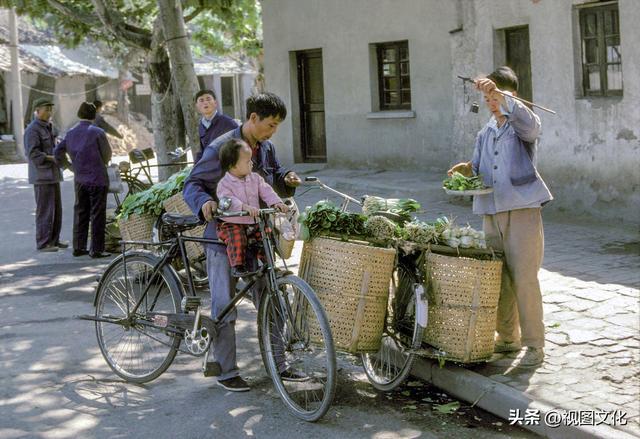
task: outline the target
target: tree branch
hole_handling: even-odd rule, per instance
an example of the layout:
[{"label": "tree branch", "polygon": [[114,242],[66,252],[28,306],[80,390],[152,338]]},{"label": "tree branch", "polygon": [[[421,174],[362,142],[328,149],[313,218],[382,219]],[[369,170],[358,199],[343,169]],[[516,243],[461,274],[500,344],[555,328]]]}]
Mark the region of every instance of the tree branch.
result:
[{"label": "tree branch", "polygon": [[86,14],[79,11],[68,5],[64,4],[57,0],[47,0],[50,7],[64,15],[74,18],[88,25],[101,25],[100,21],[90,14]]},{"label": "tree branch", "polygon": [[185,24],[189,22],[198,16],[204,9],[201,7],[197,7],[193,12],[188,15],[184,17],[184,20]]},{"label": "tree branch", "polygon": [[126,23],[124,18],[111,4],[107,5],[104,0],[92,0],[96,14],[99,17],[101,24],[108,28],[116,37],[123,40],[127,43],[145,50],[151,50],[151,32],[145,29]]}]

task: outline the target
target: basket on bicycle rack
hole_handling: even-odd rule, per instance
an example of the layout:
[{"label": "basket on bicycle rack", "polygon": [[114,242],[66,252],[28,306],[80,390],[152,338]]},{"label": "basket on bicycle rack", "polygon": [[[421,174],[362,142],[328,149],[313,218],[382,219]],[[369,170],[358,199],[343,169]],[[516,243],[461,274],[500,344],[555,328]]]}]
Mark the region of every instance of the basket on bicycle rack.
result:
[{"label": "basket on bicycle rack", "polygon": [[155,222],[155,217],[147,214],[130,214],[127,219],[118,219],[118,223],[120,230],[122,240],[127,241],[151,241],[153,233],[153,226]]},{"label": "basket on bicycle rack", "polygon": [[396,253],[395,249],[374,247],[363,242],[347,242],[330,238],[316,238],[304,243],[300,264],[299,274],[316,292],[328,317],[336,349],[351,353],[374,352],[379,351],[387,308],[390,280],[393,272]]},{"label": "basket on bicycle rack", "polygon": [[439,349],[444,359],[465,363],[485,361],[492,357],[494,347],[494,333],[496,325],[497,308],[501,285],[502,260],[482,260],[469,257],[448,256],[428,251],[425,264],[425,284],[428,295],[428,324],[422,340]]},{"label": "basket on bicycle rack", "polygon": [[[163,202],[163,206],[166,212],[171,213],[177,213],[183,215],[193,215],[191,210],[184,200],[182,193],[178,192]],[[204,255],[204,249],[202,245],[196,242],[185,242],[185,246],[188,258],[191,260],[196,259]],[[203,236],[206,226],[206,225],[201,225],[182,233],[186,236],[202,238]]]}]

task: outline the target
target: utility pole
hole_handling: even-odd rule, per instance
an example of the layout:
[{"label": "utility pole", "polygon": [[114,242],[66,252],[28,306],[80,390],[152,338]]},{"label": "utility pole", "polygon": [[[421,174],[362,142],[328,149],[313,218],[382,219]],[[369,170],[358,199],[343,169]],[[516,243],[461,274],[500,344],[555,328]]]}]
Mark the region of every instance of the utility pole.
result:
[{"label": "utility pole", "polygon": [[22,101],[22,88],[20,72],[18,42],[17,15],[14,7],[9,10],[9,25],[10,41],[9,45],[11,58],[11,79],[13,96],[12,99],[12,119],[13,129],[16,145],[16,154],[25,159],[24,142],[23,106]]}]

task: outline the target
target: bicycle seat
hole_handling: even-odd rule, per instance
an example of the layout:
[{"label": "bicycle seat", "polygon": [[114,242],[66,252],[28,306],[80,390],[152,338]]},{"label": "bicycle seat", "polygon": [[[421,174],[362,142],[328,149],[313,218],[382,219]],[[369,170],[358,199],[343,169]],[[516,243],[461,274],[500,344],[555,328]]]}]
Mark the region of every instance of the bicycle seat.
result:
[{"label": "bicycle seat", "polygon": [[182,231],[191,229],[201,224],[200,220],[197,216],[191,215],[183,215],[176,213],[164,213],[162,216],[162,220],[164,224],[176,230]]}]

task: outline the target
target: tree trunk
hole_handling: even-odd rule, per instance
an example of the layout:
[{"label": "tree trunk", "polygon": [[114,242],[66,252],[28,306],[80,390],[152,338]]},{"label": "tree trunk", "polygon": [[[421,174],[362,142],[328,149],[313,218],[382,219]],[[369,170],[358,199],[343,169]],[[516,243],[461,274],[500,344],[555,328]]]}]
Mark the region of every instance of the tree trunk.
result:
[{"label": "tree trunk", "polygon": [[164,33],[165,43],[168,49],[174,77],[175,90],[179,98],[183,116],[185,129],[187,136],[187,144],[191,149],[194,156],[201,150],[198,132],[198,119],[193,100],[199,88],[192,57],[191,50],[186,32],[182,8],[180,1],[172,0],[157,0],[159,8],[159,15]]},{"label": "tree trunk", "polygon": [[[157,25],[149,58],[148,70],[150,79],[151,93],[152,121],[156,156],[159,164],[166,164],[170,162],[167,152],[173,150],[176,143],[176,120],[173,102],[173,92],[169,59],[165,48],[161,44],[162,34]],[[165,181],[172,173],[170,167],[159,167],[158,173],[160,181]]]}]

